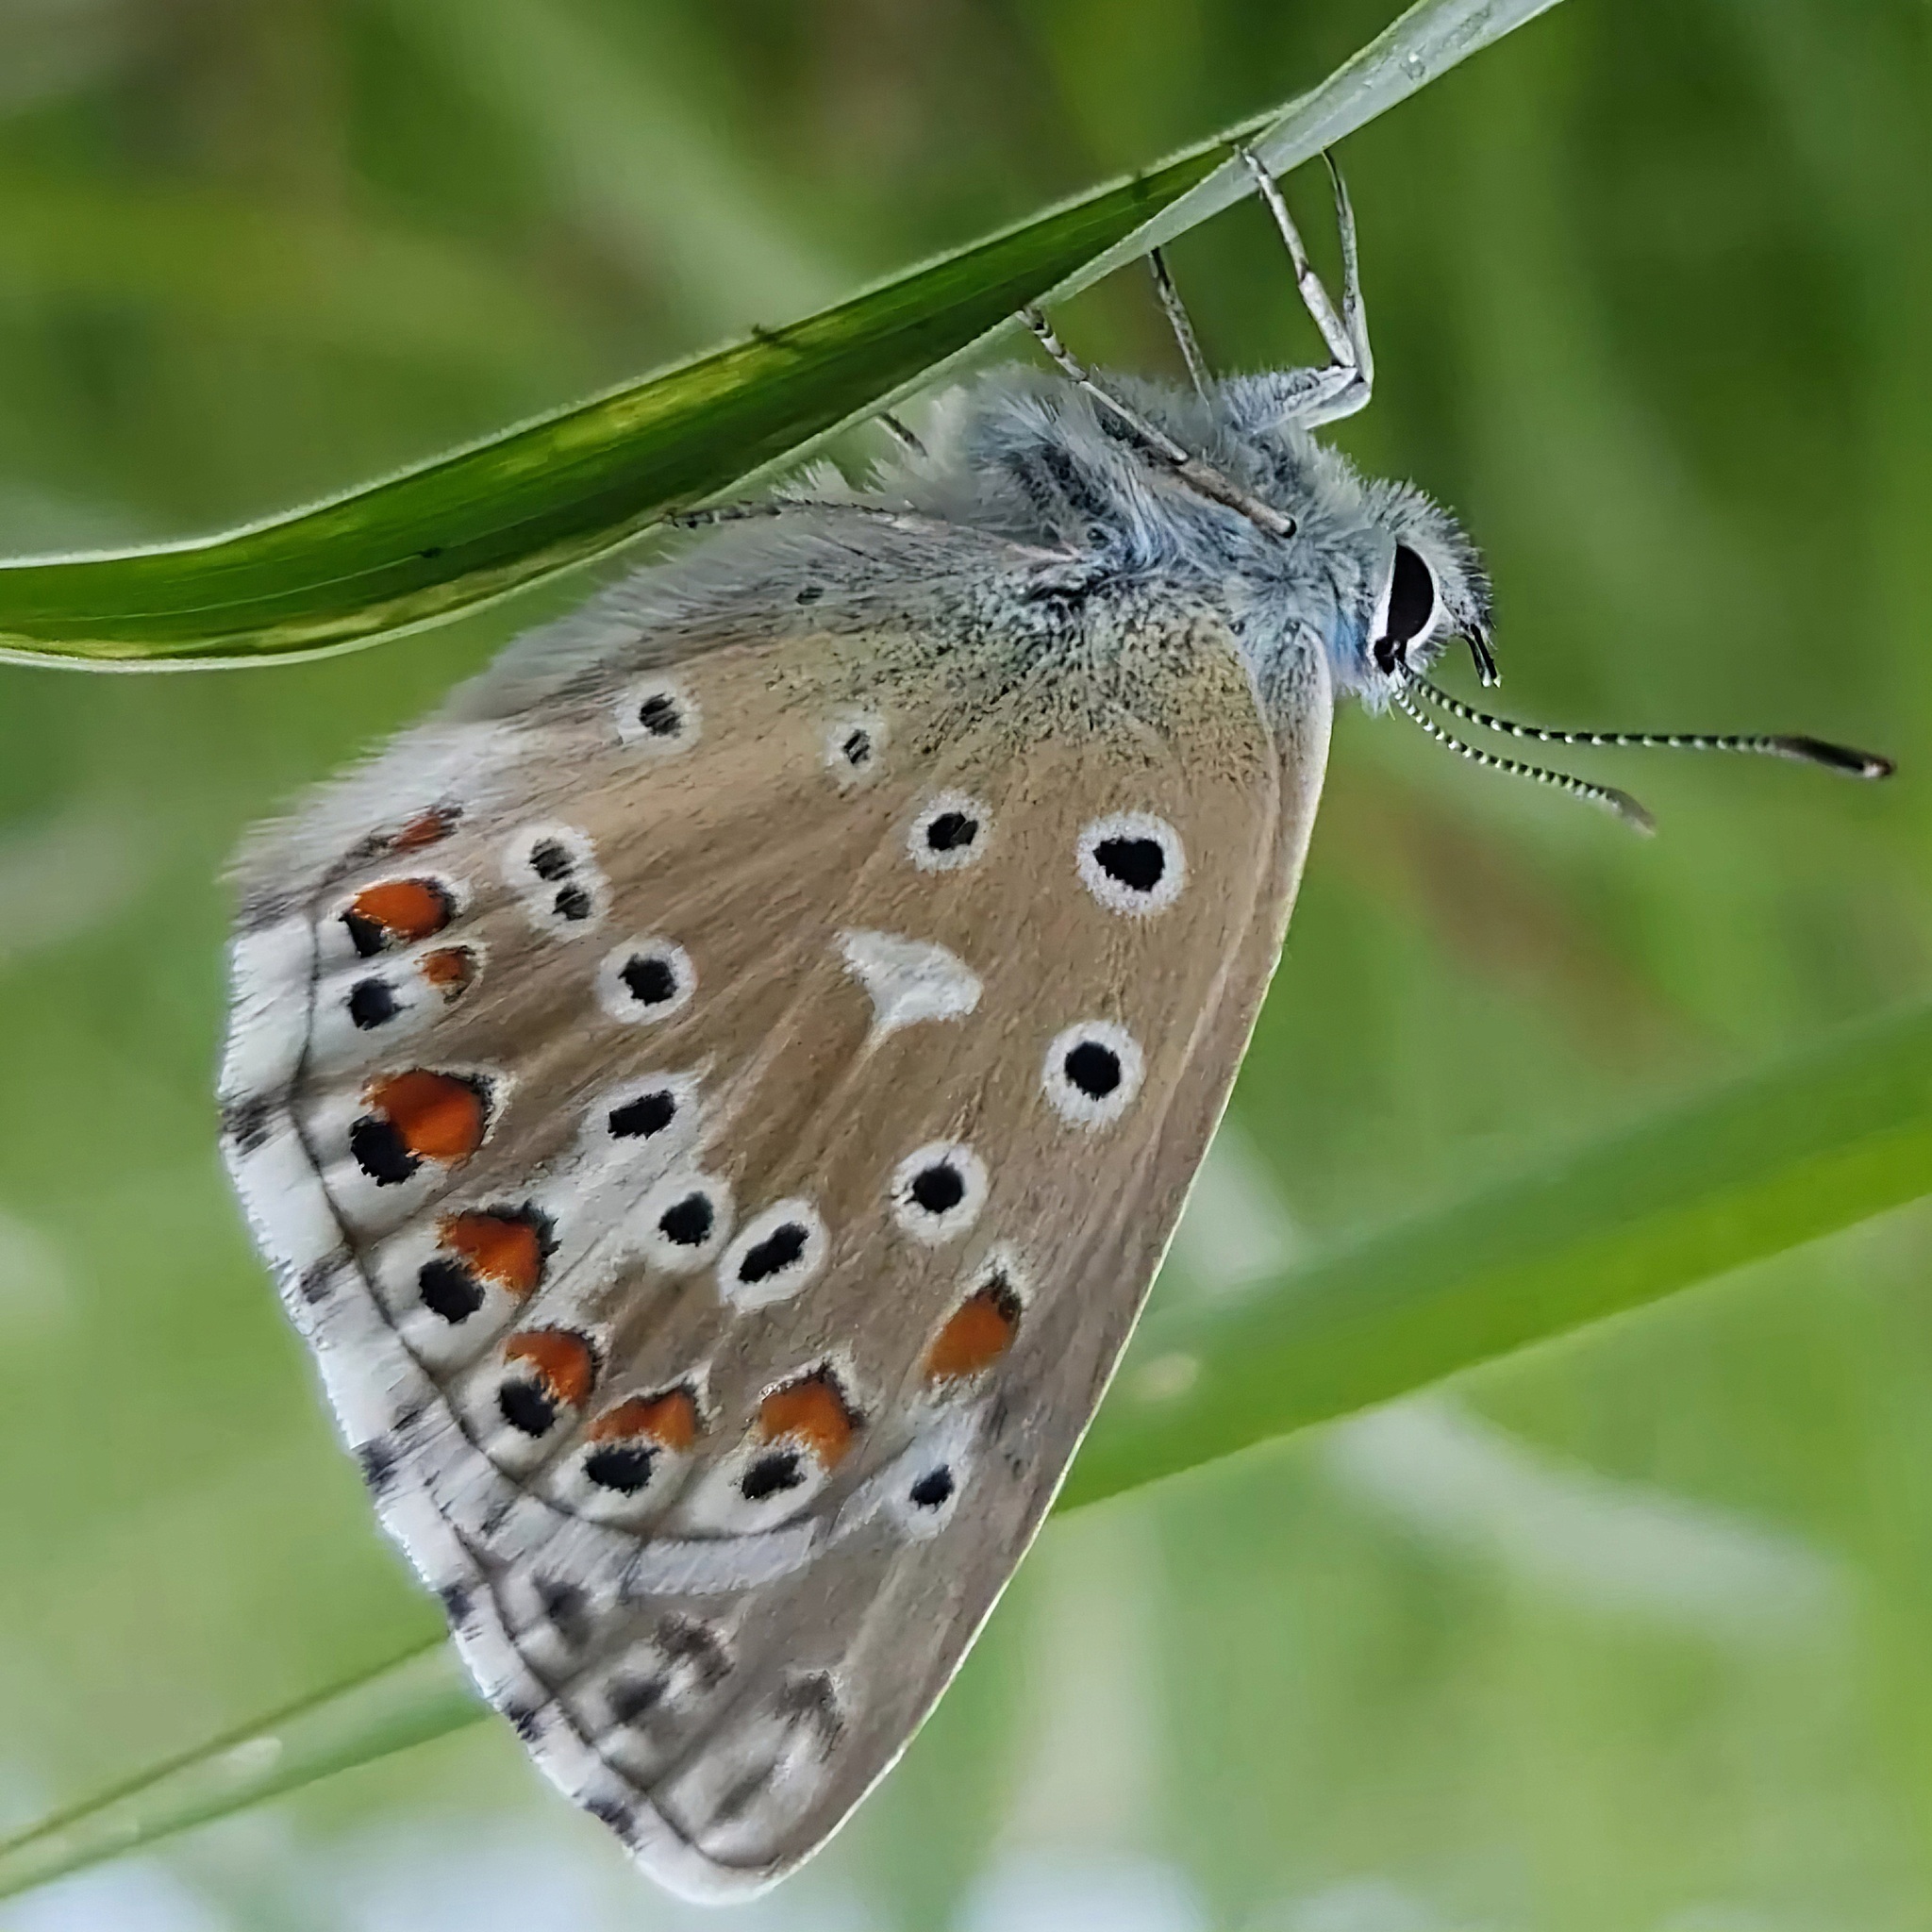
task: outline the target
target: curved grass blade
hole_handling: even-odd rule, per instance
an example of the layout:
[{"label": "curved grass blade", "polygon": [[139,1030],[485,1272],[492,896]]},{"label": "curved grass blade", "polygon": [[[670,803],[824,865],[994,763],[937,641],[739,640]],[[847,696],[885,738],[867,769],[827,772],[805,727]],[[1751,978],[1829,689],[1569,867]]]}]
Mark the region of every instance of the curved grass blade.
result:
[{"label": "curved grass blade", "polygon": [[[784,328],[768,331],[324,504],[214,538],[137,551],[0,565],[0,658],[117,669],[247,663],[341,649],[448,617],[610,550],[670,509],[707,498],[880,407],[986,341],[1024,304],[1062,298],[1244,195],[1247,186],[1221,137]],[[1423,0],[1310,95],[1241,128],[1277,173],[1308,158],[1483,45],[1555,4],[1557,0]]]},{"label": "curved grass blade", "polygon": [[[1296,1268],[1236,1302],[1151,1316],[1061,1494],[1060,1507],[1079,1507],[1391,1396],[1605,1316],[1628,1310],[1932,1192],[1932,1005],[1873,1025],[1449,1207]],[[484,1716],[439,1644],[345,1689],[220,1742],[0,1845],[0,1897]]]},{"label": "curved grass blade", "polygon": [[11,1895],[420,1742],[430,1740],[490,1713],[471,1687],[453,1648],[434,1641],[349,1684],[332,1688],[151,1771],[55,1817],[0,1847],[0,1896]]}]

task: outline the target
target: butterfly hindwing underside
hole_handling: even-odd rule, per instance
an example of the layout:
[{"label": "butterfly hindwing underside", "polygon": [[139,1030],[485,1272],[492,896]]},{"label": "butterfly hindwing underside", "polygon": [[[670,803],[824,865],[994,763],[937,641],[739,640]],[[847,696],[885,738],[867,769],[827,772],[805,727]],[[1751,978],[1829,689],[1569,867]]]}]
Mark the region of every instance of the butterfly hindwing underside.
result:
[{"label": "butterfly hindwing underside", "polygon": [[[245,860],[224,1101],[225,1148],[246,1207],[390,1530],[444,1603],[466,1664],[554,1779],[677,1890],[727,1897],[771,1882],[819,1845],[894,1758],[954,1670],[1039,1524],[1119,1356],[1224,1099],[1285,927],[1326,749],[1326,684],[1303,705],[1307,742],[1276,742],[1222,622],[1168,618],[1127,657],[1092,650],[1078,613],[1019,655],[961,622],[808,605],[778,624],[697,592],[676,606],[619,594],[557,649],[534,644],[256,845]],[[944,573],[946,556],[878,530],[864,541],[910,582]],[[1020,566],[969,539],[975,572]]]}]

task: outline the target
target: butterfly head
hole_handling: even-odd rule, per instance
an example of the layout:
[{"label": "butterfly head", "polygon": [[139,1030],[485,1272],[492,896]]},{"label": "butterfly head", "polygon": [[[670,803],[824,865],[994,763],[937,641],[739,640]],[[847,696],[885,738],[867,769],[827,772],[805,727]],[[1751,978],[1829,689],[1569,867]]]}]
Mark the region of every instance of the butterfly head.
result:
[{"label": "butterfly head", "polygon": [[1448,513],[1410,485],[1371,485],[1367,492],[1371,524],[1387,543],[1380,546],[1365,588],[1374,599],[1347,638],[1360,656],[1347,682],[1378,695],[1400,688],[1407,673],[1423,673],[1456,640],[1464,642],[1485,687],[1501,681],[1491,648],[1491,605],[1488,575],[1473,543]]}]

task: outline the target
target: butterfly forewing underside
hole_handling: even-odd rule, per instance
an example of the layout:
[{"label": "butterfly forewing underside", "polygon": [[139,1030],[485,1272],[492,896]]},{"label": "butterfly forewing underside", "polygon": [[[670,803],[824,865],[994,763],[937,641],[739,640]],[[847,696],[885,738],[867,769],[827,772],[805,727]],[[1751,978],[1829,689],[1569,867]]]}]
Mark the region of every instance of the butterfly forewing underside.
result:
[{"label": "butterfly forewing underside", "polygon": [[1123,1347],[1229,1087],[1285,928],[1326,752],[1326,684],[1306,703],[1307,742],[1274,742],[1226,630],[1207,617],[1139,643],[1130,663],[1074,649],[994,664],[972,638],[825,619],[766,637],[691,619],[664,633],[607,613],[608,641],[528,705],[512,666],[272,834],[247,858],[224,1099],[225,1146],[245,1204],[391,1531],[444,1603],[467,1666],[554,1779],[677,1890],[717,1898],[766,1885],[817,1847],[892,1761],[949,1677],[1036,1530]]}]

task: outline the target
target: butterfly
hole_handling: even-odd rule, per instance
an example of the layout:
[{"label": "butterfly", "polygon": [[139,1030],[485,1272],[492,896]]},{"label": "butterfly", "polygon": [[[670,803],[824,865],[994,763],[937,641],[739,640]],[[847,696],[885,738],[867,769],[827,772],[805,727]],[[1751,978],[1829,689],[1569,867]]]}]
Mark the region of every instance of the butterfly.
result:
[{"label": "butterfly", "polygon": [[1339,303],[1324,291],[1271,176],[1243,150],[1330,358],[1323,367],[1212,380],[1158,256],[1155,277],[1191,383],[1096,381],[1029,312],[1056,370],[997,370],[952,395],[864,490],[822,475],[766,502],[694,516],[705,541],[513,646],[441,711],[253,838],[243,856],[222,1100],[224,1149],[242,1200],[388,1530],[441,1601],[467,1669],[553,1780],[675,1892],[729,1899],[774,1883],[819,1847],[893,1762],[958,1665],[1045,1515],[1121,1354],[1220,1116],[1281,947],[1316,812],[1336,702],[1397,708],[1461,752],[1641,818],[1624,794],[1474,751],[1438,714],[1560,742],[1708,742],[1878,772],[1884,761],[1813,741],[1534,732],[1463,707],[1424,675],[1453,639],[1492,681],[1489,585],[1453,518],[1409,486],[1366,481],[1310,432],[1367,403],[1374,378],[1347,192],[1333,174],[1344,272]]}]

